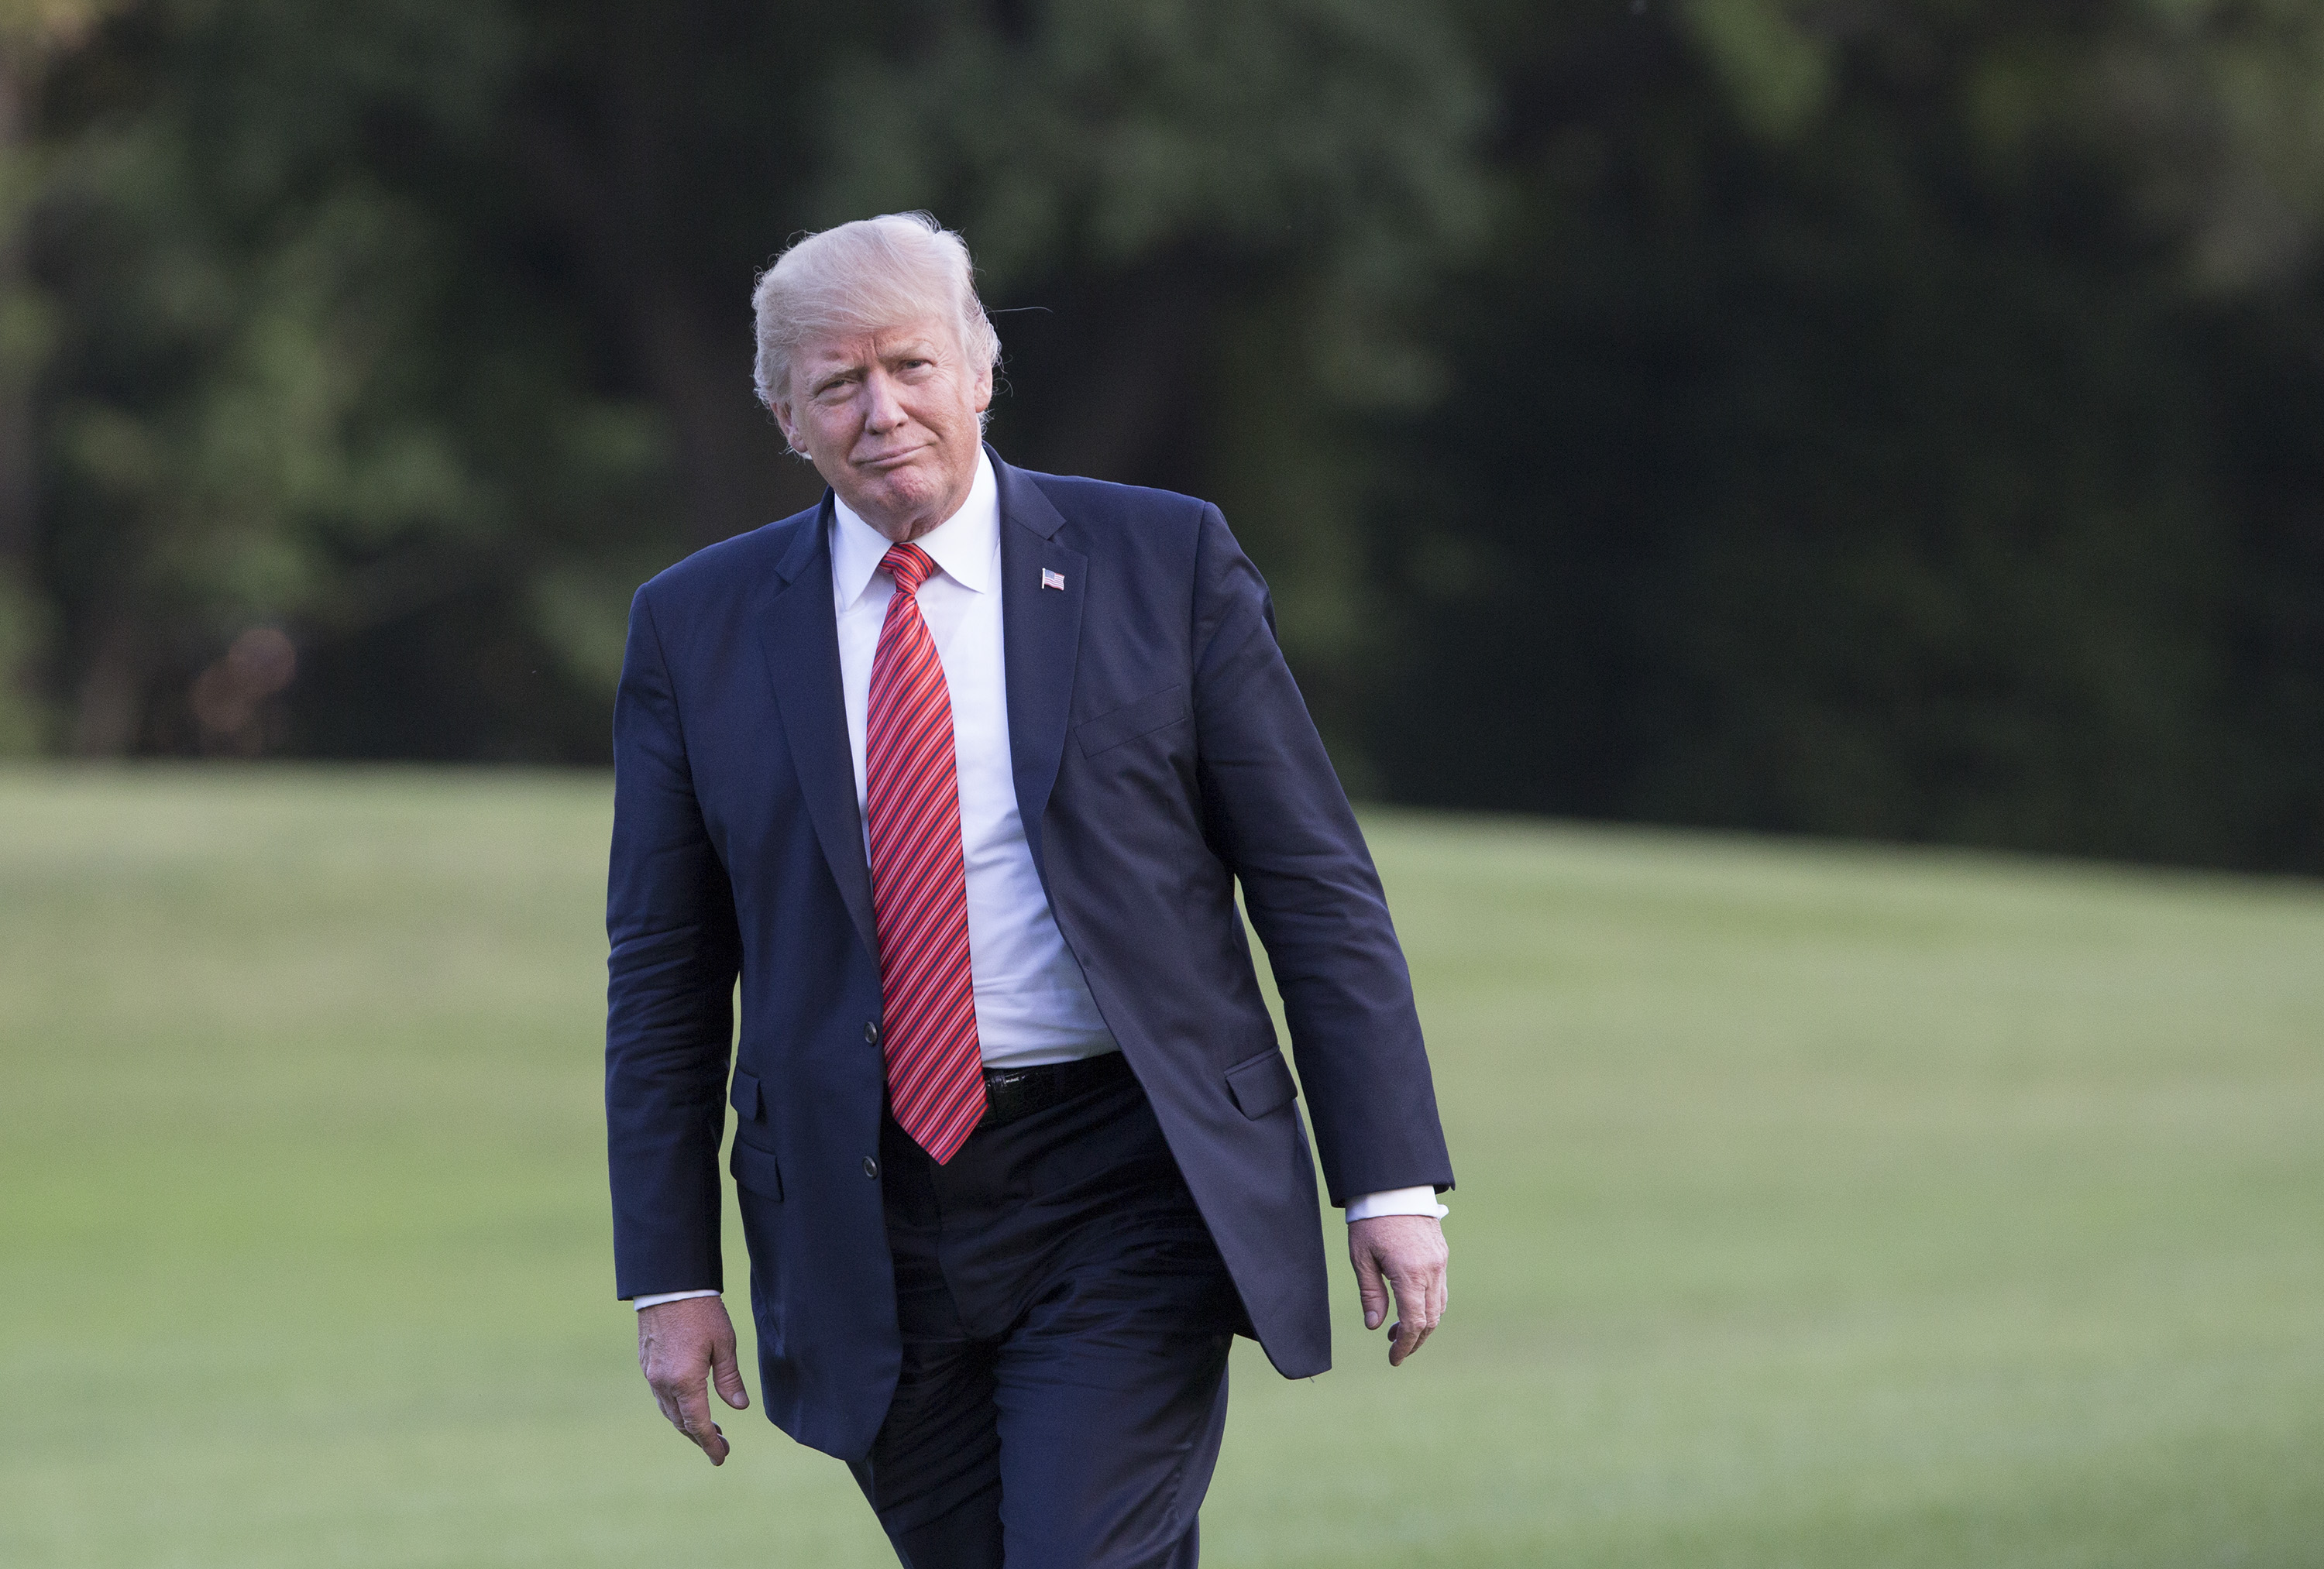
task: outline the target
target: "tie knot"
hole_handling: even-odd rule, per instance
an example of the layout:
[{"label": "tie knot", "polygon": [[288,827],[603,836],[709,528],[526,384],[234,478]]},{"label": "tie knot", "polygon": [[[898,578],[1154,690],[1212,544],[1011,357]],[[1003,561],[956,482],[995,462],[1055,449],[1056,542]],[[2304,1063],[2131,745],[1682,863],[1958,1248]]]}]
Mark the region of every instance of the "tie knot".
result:
[{"label": "tie knot", "polygon": [[881,568],[891,573],[899,592],[911,595],[936,571],[933,560],[917,545],[906,544],[891,546],[883,558]]}]

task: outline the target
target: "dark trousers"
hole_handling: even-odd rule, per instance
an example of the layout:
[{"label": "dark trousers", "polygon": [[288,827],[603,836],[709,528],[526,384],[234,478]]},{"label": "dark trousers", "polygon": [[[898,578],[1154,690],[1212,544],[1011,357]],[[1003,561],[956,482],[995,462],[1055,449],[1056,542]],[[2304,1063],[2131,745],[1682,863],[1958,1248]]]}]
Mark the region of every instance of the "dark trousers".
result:
[{"label": "dark trousers", "polygon": [[974,1133],[949,1163],[939,1168],[890,1118],[881,1154],[903,1345],[899,1386],[869,1458],[852,1467],[906,1569],[1189,1569],[1197,1560],[1197,1516],[1222,1438],[1230,1339],[1247,1322],[1239,1298],[1142,1091],[1126,1071],[1058,1105]]}]

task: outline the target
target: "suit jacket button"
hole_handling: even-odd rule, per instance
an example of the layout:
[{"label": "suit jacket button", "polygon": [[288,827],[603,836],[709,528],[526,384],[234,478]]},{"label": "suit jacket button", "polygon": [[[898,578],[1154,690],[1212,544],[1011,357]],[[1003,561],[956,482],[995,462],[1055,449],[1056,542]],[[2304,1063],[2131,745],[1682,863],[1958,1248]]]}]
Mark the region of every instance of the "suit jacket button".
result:
[{"label": "suit jacket button", "polygon": [[864,1027],[863,1035],[866,1043],[875,1046],[879,1044],[881,1037],[881,1026],[876,1021],[867,1023]]},{"label": "suit jacket button", "polygon": [[867,1178],[877,1179],[879,1169],[877,1160],[867,1156],[862,1161],[862,1170]]}]

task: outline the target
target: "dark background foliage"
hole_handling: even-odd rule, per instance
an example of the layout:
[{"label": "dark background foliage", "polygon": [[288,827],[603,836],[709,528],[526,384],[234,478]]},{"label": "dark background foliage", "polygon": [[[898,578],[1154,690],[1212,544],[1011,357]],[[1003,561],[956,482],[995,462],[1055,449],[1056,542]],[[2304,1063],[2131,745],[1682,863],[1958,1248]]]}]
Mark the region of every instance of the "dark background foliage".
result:
[{"label": "dark background foliage", "polygon": [[2324,871],[2324,15],[2301,0],[885,0],[861,5],[593,0],[11,0],[0,38],[0,744],[17,751],[600,762],[628,592],[659,565],[818,494],[749,396],[750,279],[793,234],[858,215],[926,206],[968,234],[1009,353],[993,438],[1012,462],[1204,493],[1220,501],[1275,585],[1285,640],[1351,785],[1388,800]]}]

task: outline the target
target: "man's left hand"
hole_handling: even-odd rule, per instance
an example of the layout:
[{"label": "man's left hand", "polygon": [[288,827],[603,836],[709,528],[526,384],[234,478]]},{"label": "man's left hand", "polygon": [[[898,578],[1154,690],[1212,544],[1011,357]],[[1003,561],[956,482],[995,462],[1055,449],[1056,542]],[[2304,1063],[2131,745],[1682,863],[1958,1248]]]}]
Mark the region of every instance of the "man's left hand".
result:
[{"label": "man's left hand", "polygon": [[680,1433],[697,1445],[715,1465],[721,1465],[729,1454],[729,1444],[712,1417],[707,1390],[714,1387],[724,1403],[738,1410],[748,1408],[750,1399],[737,1363],[735,1334],[720,1297],[678,1298],[637,1310],[640,1363],[662,1413]]},{"label": "man's left hand", "polygon": [[1367,1329],[1377,1329],[1388,1315],[1389,1290],[1393,1290],[1397,1317],[1390,1328],[1389,1362],[1395,1367],[1415,1352],[1440,1323],[1448,1300],[1447,1276],[1449,1248],[1437,1218],[1423,1215],[1388,1215],[1354,1221],[1348,1225],[1349,1243]]}]

